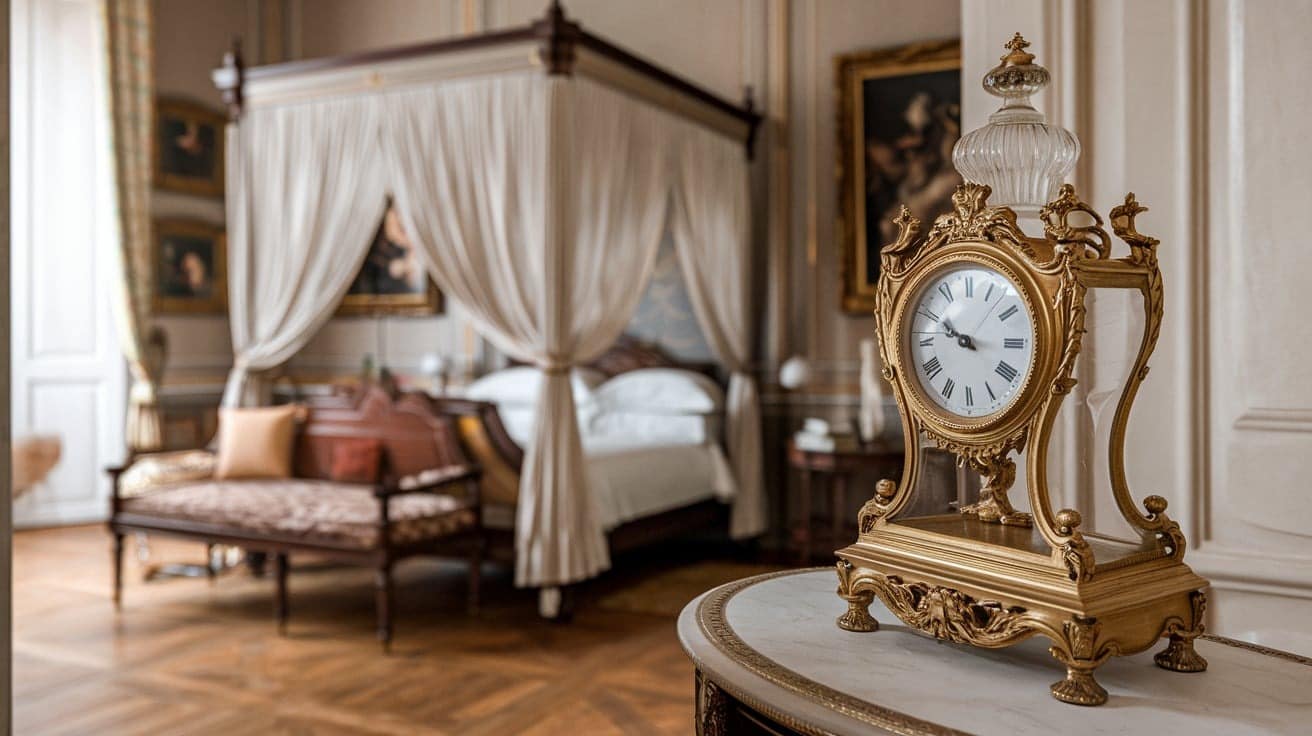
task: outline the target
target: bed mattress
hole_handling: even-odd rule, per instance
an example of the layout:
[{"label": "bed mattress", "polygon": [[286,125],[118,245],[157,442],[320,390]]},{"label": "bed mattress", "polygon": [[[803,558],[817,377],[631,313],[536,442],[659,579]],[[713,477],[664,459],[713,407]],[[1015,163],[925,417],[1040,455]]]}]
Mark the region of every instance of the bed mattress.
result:
[{"label": "bed mattress", "polygon": [[[590,487],[603,528],[608,532],[624,523],[712,499],[728,503],[733,499],[736,491],[731,470],[721,448],[712,444],[669,444],[656,446],[625,440],[595,437],[583,437]],[[511,529],[515,525],[513,508],[488,507],[485,511],[484,524],[490,528]]]},{"label": "bed mattress", "polygon": [[733,498],[735,487],[727,461],[719,446],[711,444],[677,444],[654,446],[598,437],[584,437],[584,448],[588,464],[589,480],[601,522],[608,531],[623,523],[711,499],[727,502]]}]

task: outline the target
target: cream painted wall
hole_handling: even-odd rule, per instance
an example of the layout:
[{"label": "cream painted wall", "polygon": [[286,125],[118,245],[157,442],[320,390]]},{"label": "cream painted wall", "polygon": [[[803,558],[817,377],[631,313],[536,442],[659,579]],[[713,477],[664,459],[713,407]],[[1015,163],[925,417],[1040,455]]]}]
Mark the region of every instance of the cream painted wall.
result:
[{"label": "cream painted wall", "polygon": [[[257,38],[258,24],[253,3],[242,0],[155,0],[155,70],[157,93],[162,96],[184,97],[216,109],[222,109],[219,95],[208,76],[235,37]],[[161,317],[160,322],[169,339],[169,351],[165,383],[221,380],[232,362],[229,327],[226,315]],[[152,196],[153,216],[195,218],[221,225],[224,221],[224,206],[221,199],[192,196],[155,190]]]},{"label": "cream painted wall", "polygon": [[420,42],[451,34],[456,28],[458,3],[429,0],[374,0],[367,2],[356,0],[313,0],[309,3],[294,1],[292,14],[299,38],[292,50],[294,56],[309,58],[334,55],[368,49]]},{"label": "cream painted wall", "polygon": [[[1042,63],[1054,69],[1055,84],[1041,106],[1081,135],[1086,150],[1074,180],[1086,199],[1104,213],[1131,191],[1152,210],[1139,218],[1139,229],[1158,238],[1167,299],[1162,335],[1131,419],[1126,470],[1135,496],[1164,495],[1191,543],[1187,561],[1213,583],[1209,625],[1216,632],[1312,653],[1312,499],[1306,491],[1312,456],[1312,406],[1306,321],[1312,298],[1303,282],[1312,267],[1300,214],[1312,192],[1312,154],[1302,143],[1312,98],[1304,79],[1312,55],[1302,38],[1312,26],[1312,6],[1300,1],[1188,0],[1007,0],[964,6],[963,37],[967,94],[963,113],[969,128],[996,106],[971,82],[994,64],[1002,43],[1017,29],[1025,33]],[[1077,371],[1085,407],[1121,377],[1128,345],[1138,337],[1140,305],[1124,296],[1098,296],[1091,311],[1085,355]],[[1086,450],[1104,445],[1105,429],[1084,414],[1065,429],[1086,432],[1056,464],[1068,487],[1060,489],[1098,529],[1113,531],[1120,525],[1107,488],[1104,460]]]}]

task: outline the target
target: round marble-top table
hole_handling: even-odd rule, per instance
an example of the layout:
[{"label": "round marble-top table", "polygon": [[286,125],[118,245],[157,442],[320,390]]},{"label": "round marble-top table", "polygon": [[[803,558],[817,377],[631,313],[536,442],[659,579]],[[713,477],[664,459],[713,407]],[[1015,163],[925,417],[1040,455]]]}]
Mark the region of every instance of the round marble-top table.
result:
[{"label": "round marble-top table", "polygon": [[1064,677],[1064,669],[1046,652],[1047,640],[1037,636],[1008,649],[986,650],[940,642],[906,627],[876,600],[870,610],[881,626],[875,633],[841,631],[834,622],[847,606],[835,593],[837,579],[833,570],[824,568],[768,574],[733,582],[704,594],[684,608],[677,625],[681,643],[697,667],[697,731],[700,736],[746,733],[853,734],[1063,734],[1312,734],[1312,659],[1217,637],[1199,638],[1196,650],[1211,663],[1207,672],[1186,674],[1162,670],[1153,664],[1152,651],[1111,660],[1098,669],[1098,680],[1109,693],[1107,704],[1090,708],[1064,704],[1051,698],[1048,685]]}]

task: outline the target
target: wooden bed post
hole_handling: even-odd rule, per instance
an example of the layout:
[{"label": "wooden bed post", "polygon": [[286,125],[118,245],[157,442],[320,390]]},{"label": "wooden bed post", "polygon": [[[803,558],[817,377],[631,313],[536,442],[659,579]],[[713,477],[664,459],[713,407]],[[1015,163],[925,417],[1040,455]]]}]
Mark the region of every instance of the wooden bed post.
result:
[{"label": "wooden bed post", "polygon": [[539,56],[548,75],[571,75],[576,58],[575,47],[581,36],[581,26],[576,22],[569,20],[565,15],[559,0],[552,0],[543,18],[534,22],[531,27],[532,32],[541,39]]},{"label": "wooden bed post", "polygon": [[481,479],[472,479],[465,484],[466,499],[471,502],[475,518],[475,538],[469,560],[467,612],[471,615],[477,614],[480,607],[481,579],[482,566],[487,550],[487,534],[482,523]]},{"label": "wooden bed post", "polygon": [[744,88],[743,109],[752,117],[748,133],[745,141],[746,155],[749,161],[754,160],[754,148],[756,139],[761,126],[762,118],[756,111],[753,86],[746,84]]}]

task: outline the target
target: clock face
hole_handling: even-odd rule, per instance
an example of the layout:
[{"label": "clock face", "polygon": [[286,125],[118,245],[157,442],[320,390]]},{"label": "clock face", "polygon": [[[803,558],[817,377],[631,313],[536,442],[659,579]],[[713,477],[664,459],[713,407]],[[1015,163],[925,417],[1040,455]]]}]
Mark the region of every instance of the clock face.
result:
[{"label": "clock face", "polygon": [[910,303],[907,334],[910,365],[926,396],[944,410],[959,417],[976,418],[991,415],[1009,406],[1025,382],[1032,362],[1033,340],[1032,318],[1014,283],[996,270],[974,263],[952,266],[931,276]]}]

